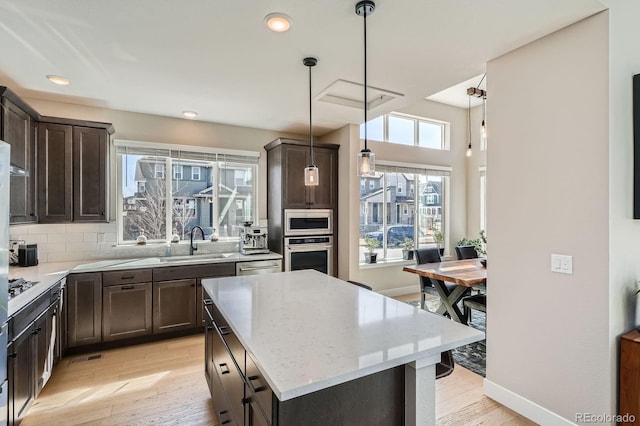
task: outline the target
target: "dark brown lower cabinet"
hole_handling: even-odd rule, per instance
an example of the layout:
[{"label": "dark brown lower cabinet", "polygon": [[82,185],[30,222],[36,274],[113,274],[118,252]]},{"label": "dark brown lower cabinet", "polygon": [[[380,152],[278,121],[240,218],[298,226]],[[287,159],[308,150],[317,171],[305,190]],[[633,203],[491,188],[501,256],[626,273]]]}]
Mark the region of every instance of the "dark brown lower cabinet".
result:
[{"label": "dark brown lower cabinet", "polygon": [[12,324],[14,334],[7,348],[8,395],[7,400],[9,425],[19,424],[34,400],[43,388],[52,371],[55,358],[53,347],[55,338],[54,330],[56,326],[54,318],[57,317],[59,305],[59,294],[53,291],[40,297],[35,301],[9,320]]},{"label": "dark brown lower cabinet", "polygon": [[17,424],[24,415],[35,397],[35,393],[33,377],[33,352],[31,336],[28,331],[8,345],[7,353],[8,367],[9,394],[8,403],[8,419],[10,425]]},{"label": "dark brown lower cabinet", "polygon": [[152,334],[152,283],[144,283],[108,286],[103,288],[103,312],[102,329],[103,341],[109,341]]},{"label": "dark brown lower cabinet", "polygon": [[69,348],[90,344],[102,342],[102,273],[70,274],[67,279],[67,319],[68,331],[67,342]]},{"label": "dark brown lower cabinet", "polygon": [[360,425],[400,426],[405,424],[405,369],[403,365],[376,373],[285,401],[278,400],[257,367],[257,363],[252,354],[236,347],[239,341],[212,301],[205,304],[206,322],[205,370],[213,401],[221,424],[269,426]]},{"label": "dark brown lower cabinet", "polygon": [[196,322],[195,302],[196,298],[196,279],[182,279],[180,280],[153,282],[153,333],[160,333],[195,328]]}]

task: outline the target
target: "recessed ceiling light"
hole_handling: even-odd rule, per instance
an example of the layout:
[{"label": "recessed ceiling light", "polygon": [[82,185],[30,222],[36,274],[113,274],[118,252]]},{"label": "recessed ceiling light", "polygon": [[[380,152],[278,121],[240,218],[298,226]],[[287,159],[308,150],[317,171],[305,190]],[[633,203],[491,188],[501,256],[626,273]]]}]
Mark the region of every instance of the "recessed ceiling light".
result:
[{"label": "recessed ceiling light", "polygon": [[275,32],[286,32],[290,28],[292,23],[291,18],[284,14],[280,13],[272,13],[265,16],[265,23],[269,29]]},{"label": "recessed ceiling light", "polygon": [[63,77],[54,75],[47,75],[46,78],[53,83],[64,86],[69,85],[69,80]]},{"label": "recessed ceiling light", "polygon": [[196,118],[198,115],[198,113],[194,111],[183,111],[182,113],[185,117],[190,118]]}]

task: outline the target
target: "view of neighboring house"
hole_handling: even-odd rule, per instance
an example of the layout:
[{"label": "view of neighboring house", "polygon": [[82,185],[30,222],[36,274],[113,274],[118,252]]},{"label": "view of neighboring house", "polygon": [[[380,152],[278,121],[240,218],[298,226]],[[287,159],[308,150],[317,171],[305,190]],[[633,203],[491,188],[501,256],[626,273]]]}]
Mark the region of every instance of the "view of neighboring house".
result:
[{"label": "view of neighboring house", "polygon": [[[232,167],[221,167],[219,163],[171,159],[164,157],[141,156],[136,161],[134,180],[136,184],[136,190],[133,195],[123,196],[123,215],[127,217],[123,222],[123,240],[135,240],[142,228],[148,239],[162,240],[166,238],[166,228],[169,221],[171,234],[176,234],[182,239],[189,239],[190,231],[194,226],[200,226],[204,229],[206,239],[210,236],[215,228],[221,237],[238,235],[238,230],[250,212],[251,193],[253,182],[251,171],[240,166]],[[169,196],[171,200],[171,210],[167,213],[166,202]]]},{"label": "view of neighboring house", "polygon": [[[360,215],[361,233],[379,229],[384,224],[401,224],[414,225],[414,220],[416,196],[415,181],[415,175],[410,173],[380,173],[374,177],[363,177],[360,181]],[[439,229],[442,218],[442,191],[441,182],[428,180],[424,184],[421,180],[419,185],[418,204],[417,210],[419,214],[419,226],[423,229]]]}]

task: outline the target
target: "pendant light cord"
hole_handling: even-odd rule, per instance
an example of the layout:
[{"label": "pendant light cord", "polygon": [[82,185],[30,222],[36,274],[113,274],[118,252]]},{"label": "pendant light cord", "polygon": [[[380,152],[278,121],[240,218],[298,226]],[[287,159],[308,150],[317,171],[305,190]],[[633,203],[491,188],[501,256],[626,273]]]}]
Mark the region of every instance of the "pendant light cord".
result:
[{"label": "pendant light cord", "polygon": [[363,9],[364,29],[364,148],[366,152],[368,150],[367,145],[368,136],[367,131],[367,112],[368,108],[367,89],[367,38],[366,23],[367,11],[365,5]]},{"label": "pendant light cord", "polygon": [[312,82],[311,75],[311,66],[308,66],[309,72],[309,127],[310,149],[310,165],[315,165],[314,161],[313,150],[313,146],[312,123],[312,90],[311,86]]},{"label": "pendant light cord", "polygon": [[469,148],[471,148],[471,140],[472,136],[471,127],[471,115],[470,111],[471,105],[471,98],[472,97],[468,96],[468,123],[469,143]]}]

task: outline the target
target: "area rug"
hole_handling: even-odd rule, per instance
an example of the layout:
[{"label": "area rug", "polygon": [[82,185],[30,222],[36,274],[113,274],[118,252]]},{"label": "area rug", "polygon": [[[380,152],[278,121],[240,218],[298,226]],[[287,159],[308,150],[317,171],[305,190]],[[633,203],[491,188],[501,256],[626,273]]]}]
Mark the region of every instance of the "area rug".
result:
[{"label": "area rug", "polygon": [[[485,340],[459,347],[453,350],[453,357],[455,363],[486,378],[486,340]],[[475,310],[471,310],[471,320],[468,325],[486,333],[486,314]],[[436,295],[427,294],[426,299],[426,308],[434,313],[440,305],[440,298]],[[420,300],[406,302],[414,306],[420,307]]]}]

